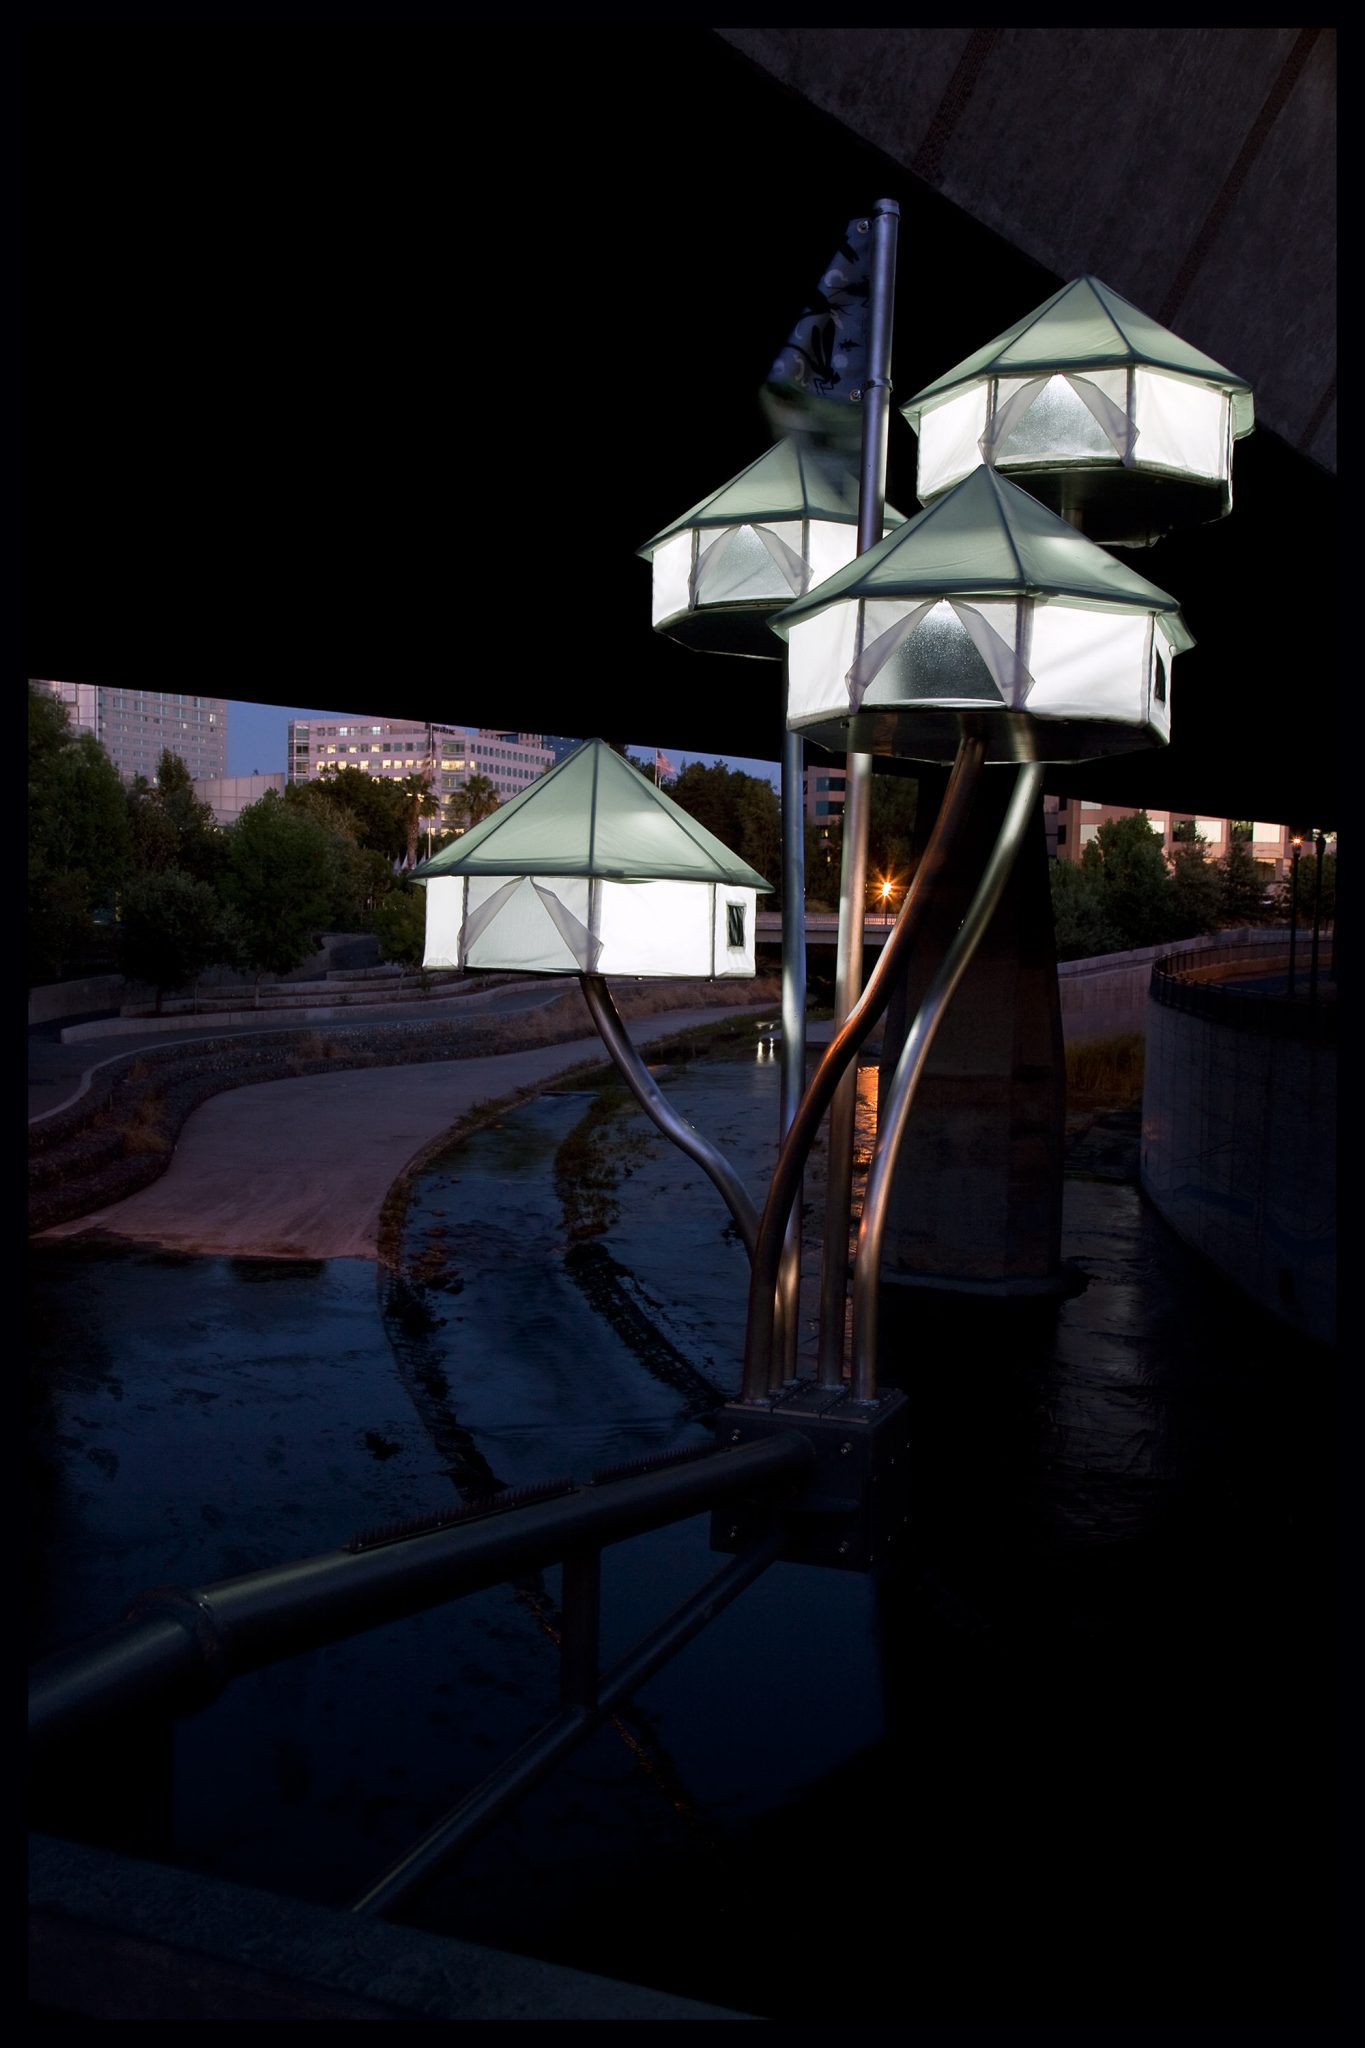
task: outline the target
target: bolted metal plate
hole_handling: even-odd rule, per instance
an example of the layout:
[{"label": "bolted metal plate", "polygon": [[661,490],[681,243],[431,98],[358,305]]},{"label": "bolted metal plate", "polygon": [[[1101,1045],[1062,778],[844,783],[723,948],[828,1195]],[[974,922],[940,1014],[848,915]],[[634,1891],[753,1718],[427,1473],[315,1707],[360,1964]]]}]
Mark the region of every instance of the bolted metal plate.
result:
[{"label": "bolted metal plate", "polygon": [[[805,1493],[781,1509],[788,1536],[782,1551],[783,1560],[862,1572],[898,1550],[908,1521],[909,1403],[903,1392],[888,1390],[869,1403],[854,1402],[846,1390],[822,1388],[813,1382],[795,1381],[758,1403],[729,1403],[718,1414],[717,1442],[734,1447],[783,1431],[797,1430],[815,1451],[815,1467]],[[743,1551],[772,1525],[771,1503],[737,1501],[712,1516],[711,1549],[735,1553]]]}]

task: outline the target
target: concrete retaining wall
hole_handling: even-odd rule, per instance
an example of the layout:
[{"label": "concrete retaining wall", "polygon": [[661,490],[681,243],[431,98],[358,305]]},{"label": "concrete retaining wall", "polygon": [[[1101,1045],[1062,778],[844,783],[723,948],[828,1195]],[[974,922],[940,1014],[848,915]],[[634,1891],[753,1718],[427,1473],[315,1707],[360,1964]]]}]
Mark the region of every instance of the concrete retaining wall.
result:
[{"label": "concrete retaining wall", "polygon": [[[1062,963],[1058,969],[1063,1035],[1068,1046],[1146,1029],[1149,985],[1153,963],[1172,949],[1163,945]],[[1183,943],[1181,952],[1198,952],[1219,947],[1245,953],[1247,965],[1260,956],[1278,960],[1287,949],[1288,932],[1278,928],[1254,927],[1222,932]]]},{"label": "concrete retaining wall", "polygon": [[1211,979],[1180,986],[1175,976],[1175,1005],[1159,984],[1150,1001],[1147,1022],[1140,1172],[1143,1190],[1170,1225],[1254,1301],[1295,1330],[1325,1345],[1336,1342],[1336,1134],[1337,1058],[1334,1006],[1314,1009],[1220,987]]}]

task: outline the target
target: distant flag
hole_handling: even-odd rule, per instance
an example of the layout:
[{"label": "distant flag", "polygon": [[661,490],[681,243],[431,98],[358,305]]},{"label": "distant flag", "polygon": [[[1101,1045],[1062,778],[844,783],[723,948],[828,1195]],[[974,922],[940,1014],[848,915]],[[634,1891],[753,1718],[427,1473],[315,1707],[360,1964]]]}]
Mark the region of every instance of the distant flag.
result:
[{"label": "distant flag", "polygon": [[865,217],[850,222],[845,236],[821,277],[814,302],[805,309],[769,372],[760,396],[771,427],[779,435],[808,435],[813,449],[824,450],[856,465],[861,439],[861,408],[854,395],[861,395],[867,372],[870,289],[871,221]]},{"label": "distant flag", "polygon": [[670,761],[660,752],[656,750],[655,765],[656,785],[660,784],[665,776],[672,778],[676,772]]}]

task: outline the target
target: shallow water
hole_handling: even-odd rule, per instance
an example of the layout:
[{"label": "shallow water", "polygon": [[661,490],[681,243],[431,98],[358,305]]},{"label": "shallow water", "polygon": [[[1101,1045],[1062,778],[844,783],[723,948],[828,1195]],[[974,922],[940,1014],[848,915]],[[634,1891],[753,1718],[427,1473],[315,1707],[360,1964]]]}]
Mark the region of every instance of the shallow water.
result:
[{"label": "shallow water", "polygon": [[[906,1308],[886,1316],[884,1376],[907,1389],[915,1418],[911,1557],[903,1569],[864,1578],[778,1565],[411,1910],[414,1921],[762,2013],[829,2018],[1316,2013],[1326,1995],[1328,1752],[1319,1727],[1331,1693],[1330,1405],[1326,1361],[1255,1319],[1182,1250],[1129,1186],[1069,1181],[1064,1250],[1090,1277],[1077,1299],[1030,1318]],[[710,1439],[699,1415],[738,1383],[747,1265],[719,1194],[632,1109],[612,1128],[618,1214],[574,1263],[553,1161],[592,1097],[544,1095],[435,1162],[413,1183],[400,1284],[353,1260],[306,1267],[40,1245],[34,1255],[35,1651],[80,1638],[153,1583],[200,1583],[315,1550],[486,1490],[593,1471]],[[557,1707],[556,1571],[261,1673],[179,1728],[174,1861],[281,1890],[344,1902]],[[602,1655],[610,1662],[718,1567],[704,1517],[605,1553]],[[777,1068],[752,1059],[696,1062],[667,1076],[670,1099],[730,1156],[758,1197],[773,1151]]]}]

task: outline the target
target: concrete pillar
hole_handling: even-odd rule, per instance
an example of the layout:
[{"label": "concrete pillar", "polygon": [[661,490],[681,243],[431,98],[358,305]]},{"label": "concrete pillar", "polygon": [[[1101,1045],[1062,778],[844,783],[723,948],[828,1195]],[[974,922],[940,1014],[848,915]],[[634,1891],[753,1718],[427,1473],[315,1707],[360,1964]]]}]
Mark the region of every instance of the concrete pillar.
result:
[{"label": "concrete pillar", "polygon": [[[888,1216],[883,1274],[886,1284],[941,1288],[995,1298],[1058,1296],[1074,1290],[1060,1256],[1065,1070],[1045,829],[1040,802],[999,907],[937,1032],[905,1131]],[[886,1090],[910,1024],[970,900],[1000,826],[1015,777],[1002,766],[987,769],[959,857],[930,905],[924,936],[887,1014],[880,1086]],[[929,767],[921,775],[916,844],[922,848],[938,809],[947,773]]]}]

